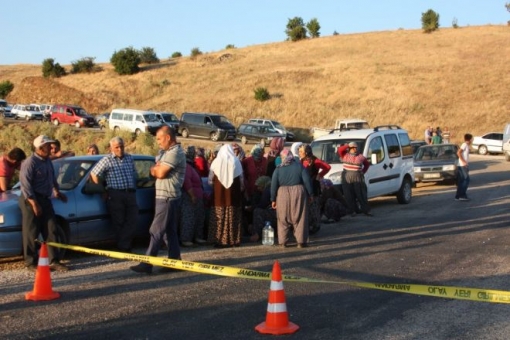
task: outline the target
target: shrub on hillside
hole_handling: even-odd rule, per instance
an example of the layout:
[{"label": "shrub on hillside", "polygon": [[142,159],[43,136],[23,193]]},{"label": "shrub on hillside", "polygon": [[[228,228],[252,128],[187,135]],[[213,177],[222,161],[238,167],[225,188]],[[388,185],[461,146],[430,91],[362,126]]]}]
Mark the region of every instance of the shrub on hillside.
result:
[{"label": "shrub on hillside", "polygon": [[316,38],[320,36],[320,32],[319,32],[321,27],[317,19],[316,18],[312,18],[306,25],[306,27],[311,38]]},{"label": "shrub on hillside", "polygon": [[456,29],[459,28],[457,18],[454,18],[452,21],[452,27]]},{"label": "shrub on hillside", "polygon": [[116,72],[120,75],[129,75],[137,73],[140,70],[139,65],[141,62],[139,51],[138,51],[132,47],[128,47],[119,51],[115,51],[112,56],[110,60],[111,64],[113,65]]},{"label": "shrub on hillside", "polygon": [[78,73],[90,73],[94,72],[98,70],[98,68],[94,61],[96,59],[92,57],[85,57],[71,63],[72,64],[72,68],[71,73],[75,74]]},{"label": "shrub on hillside", "polygon": [[227,44],[229,45],[226,45],[225,49],[235,49],[236,48],[235,45],[231,44]]},{"label": "shrub on hillside", "polygon": [[156,64],[160,62],[159,58],[158,58],[154,49],[150,47],[143,47],[140,51],[140,57],[141,63],[150,64]]},{"label": "shrub on hillside", "polygon": [[270,95],[267,89],[262,87],[259,87],[254,90],[254,98],[258,101],[265,101],[269,99],[270,99]]},{"label": "shrub on hillside", "polygon": [[339,34],[336,30],[333,32],[333,36],[339,35]]},{"label": "shrub on hillside", "polygon": [[12,83],[8,80],[7,80],[0,83],[0,98],[5,98],[14,88],[14,84]]},{"label": "shrub on hillside", "polygon": [[197,56],[202,54],[202,53],[198,47],[196,47],[192,49],[191,52],[190,56],[193,58],[197,57]]},{"label": "shrub on hillside", "polygon": [[431,9],[424,13],[422,13],[422,29],[423,29],[425,33],[430,33],[438,29],[439,27],[439,14],[437,13]]},{"label": "shrub on hillside", "polygon": [[180,52],[174,52],[173,54],[172,52],[171,58],[178,58],[182,57],[182,53]]},{"label": "shrub on hillside", "polygon": [[42,69],[43,77],[46,78],[52,77],[57,78],[66,75],[66,71],[65,70],[59,63],[55,63],[53,58],[48,58],[43,61],[42,65]]},{"label": "shrub on hillside", "polygon": [[287,27],[285,32],[288,37],[288,40],[295,41],[301,40],[307,38],[303,20],[301,17],[295,17],[291,19],[288,19]]}]

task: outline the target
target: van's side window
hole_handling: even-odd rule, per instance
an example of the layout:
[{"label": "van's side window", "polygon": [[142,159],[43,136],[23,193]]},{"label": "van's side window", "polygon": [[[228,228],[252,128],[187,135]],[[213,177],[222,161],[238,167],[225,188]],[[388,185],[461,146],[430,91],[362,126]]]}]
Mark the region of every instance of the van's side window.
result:
[{"label": "van's side window", "polygon": [[398,140],[395,134],[388,134],[384,136],[388,149],[389,157],[392,158],[400,157],[401,156],[400,147]]},{"label": "van's side window", "polygon": [[413,154],[413,149],[411,145],[409,137],[407,133],[399,133],[398,135],[402,149],[403,156],[412,156]]},{"label": "van's side window", "polygon": [[73,111],[69,108],[66,109],[66,114],[70,116],[74,115],[73,114]]},{"label": "van's side window", "polygon": [[205,120],[205,124],[210,125],[212,125],[212,122],[210,118],[208,117],[206,117]]},{"label": "van's side window", "polygon": [[132,114],[125,113],[123,116],[123,120],[126,121],[132,121]]},{"label": "van's side window", "polygon": [[120,120],[122,119],[122,115],[123,114],[119,113],[114,112],[113,114],[112,112],[112,116],[111,119],[114,120]]},{"label": "van's side window", "polygon": [[[381,137],[375,137],[375,138],[371,140],[369,146],[368,151],[369,161],[373,164],[377,164],[381,162],[385,159],[385,149]],[[375,159],[375,163],[374,162]]]},{"label": "van's side window", "polygon": [[144,120],[142,116],[140,115],[136,115],[135,118],[136,121],[139,122],[144,122]]},{"label": "van's side window", "polygon": [[57,112],[61,113],[65,113],[65,108],[61,106],[60,108],[59,106],[59,111]]}]

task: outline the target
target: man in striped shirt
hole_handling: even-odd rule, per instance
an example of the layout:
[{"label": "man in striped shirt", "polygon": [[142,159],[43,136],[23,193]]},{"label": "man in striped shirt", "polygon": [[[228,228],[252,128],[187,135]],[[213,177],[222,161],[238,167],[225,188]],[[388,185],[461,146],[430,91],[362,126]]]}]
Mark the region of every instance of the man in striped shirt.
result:
[{"label": "man in striped shirt", "polygon": [[370,165],[367,159],[360,153],[358,153],[358,146],[356,142],[350,142],[339,147],[337,151],[339,156],[343,163],[342,184],[342,188],[352,216],[356,216],[357,206],[356,200],[358,201],[362,212],[368,216],[373,216],[371,212],[368,204],[367,187],[365,182],[364,175],[367,171]]},{"label": "man in striped shirt", "polygon": [[133,158],[131,155],[124,152],[124,140],[119,137],[115,137],[110,140],[110,147],[111,153],[102,158],[94,167],[91,171],[91,178],[94,183],[99,184],[103,175],[106,182],[107,196],[107,206],[111,216],[111,222],[117,237],[117,248],[121,251],[126,252],[130,252],[132,243],[136,230],[138,215],[138,207],[136,199],[136,171]]}]

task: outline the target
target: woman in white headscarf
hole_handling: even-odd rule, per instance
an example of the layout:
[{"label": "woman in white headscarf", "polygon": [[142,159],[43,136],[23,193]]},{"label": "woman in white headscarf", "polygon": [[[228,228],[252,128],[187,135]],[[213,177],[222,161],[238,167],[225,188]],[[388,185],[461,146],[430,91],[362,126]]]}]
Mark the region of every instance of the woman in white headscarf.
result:
[{"label": "woman in white headscarf", "polygon": [[213,196],[209,224],[209,234],[208,241],[212,243],[219,248],[236,246],[240,246],[241,240],[242,202],[244,186],[243,175],[243,171],[241,163],[234,153],[233,149],[230,144],[225,144],[220,149],[217,156],[211,164],[209,176],[209,182],[213,188]]}]

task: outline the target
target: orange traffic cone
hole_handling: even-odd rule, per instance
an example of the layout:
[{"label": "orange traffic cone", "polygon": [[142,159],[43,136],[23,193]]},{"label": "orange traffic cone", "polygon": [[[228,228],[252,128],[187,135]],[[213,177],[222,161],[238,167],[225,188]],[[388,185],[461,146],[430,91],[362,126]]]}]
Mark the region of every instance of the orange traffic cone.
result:
[{"label": "orange traffic cone", "polygon": [[50,271],[48,253],[46,243],[42,243],[40,252],[35,280],[34,287],[33,291],[25,294],[26,300],[40,301],[47,300],[51,300],[56,299],[60,297],[60,293],[52,291],[52,287]]},{"label": "orange traffic cone", "polygon": [[272,273],[272,278],[270,287],[268,307],[267,308],[266,321],[261,323],[254,328],[260,333],[277,335],[290,334],[294,333],[299,330],[299,326],[289,321],[288,316],[280,266],[278,261],[275,261]]}]

